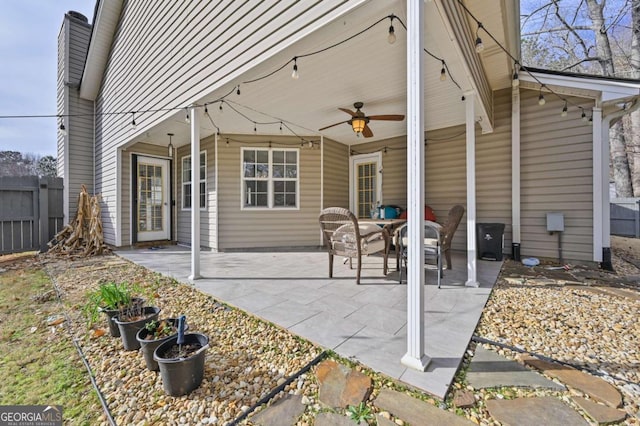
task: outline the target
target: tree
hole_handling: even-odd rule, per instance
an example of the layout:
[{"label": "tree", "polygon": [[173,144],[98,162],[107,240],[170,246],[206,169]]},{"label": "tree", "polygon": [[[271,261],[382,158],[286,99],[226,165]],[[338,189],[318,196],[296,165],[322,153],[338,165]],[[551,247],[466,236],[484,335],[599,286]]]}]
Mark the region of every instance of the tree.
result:
[{"label": "tree", "polygon": [[[522,52],[524,65],[560,70],[602,75],[612,77],[627,77],[638,78],[638,64],[640,60],[640,17],[640,0],[547,0],[533,1],[529,0],[521,2],[523,14],[521,18],[523,39]],[[616,123],[610,133],[610,150],[612,170],[618,196],[640,196],[640,145],[638,128],[640,121],[640,113],[634,113],[632,117]]]},{"label": "tree", "polygon": [[0,151],[0,177],[9,176],[28,176],[36,175],[40,177],[49,176],[56,176],[57,172],[57,160],[51,156],[42,157],[36,154],[32,154],[28,153],[24,154],[17,151]]},{"label": "tree", "polygon": [[36,169],[38,176],[43,177],[55,177],[57,173],[57,160],[53,156],[49,155],[49,156],[42,157],[38,160],[37,164]]}]

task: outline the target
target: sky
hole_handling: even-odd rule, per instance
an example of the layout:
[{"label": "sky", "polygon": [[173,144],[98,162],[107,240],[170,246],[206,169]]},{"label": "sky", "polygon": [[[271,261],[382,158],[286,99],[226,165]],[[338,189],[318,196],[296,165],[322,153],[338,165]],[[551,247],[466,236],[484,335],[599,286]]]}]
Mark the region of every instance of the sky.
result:
[{"label": "sky", "polygon": [[[56,113],[57,40],[65,12],[72,10],[80,12],[92,23],[95,0],[0,0],[0,116],[11,115],[50,115]],[[56,156],[57,118],[19,119],[8,119],[0,118],[0,151],[9,150],[35,154]]]}]

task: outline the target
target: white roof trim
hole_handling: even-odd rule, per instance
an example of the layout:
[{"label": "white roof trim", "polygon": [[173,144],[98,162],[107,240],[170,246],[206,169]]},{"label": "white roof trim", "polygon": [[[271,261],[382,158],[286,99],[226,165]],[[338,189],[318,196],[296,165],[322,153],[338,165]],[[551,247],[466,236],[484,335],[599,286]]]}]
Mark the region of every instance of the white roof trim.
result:
[{"label": "white roof trim", "polygon": [[86,99],[94,101],[98,94],[110,51],[122,7],[122,0],[98,0],[98,8],[95,15],[92,33],[80,87],[80,97]]},{"label": "white roof trim", "polygon": [[[532,72],[532,73],[522,71],[520,77],[521,81],[538,84],[536,80],[537,79],[546,85],[552,85],[595,92],[600,94],[598,101],[603,103],[608,102],[613,102],[630,98],[640,96],[640,83],[634,83],[630,81],[624,81],[612,79],[596,78],[590,78],[586,76],[577,77],[573,76]],[[535,76],[535,80],[531,75]]]}]

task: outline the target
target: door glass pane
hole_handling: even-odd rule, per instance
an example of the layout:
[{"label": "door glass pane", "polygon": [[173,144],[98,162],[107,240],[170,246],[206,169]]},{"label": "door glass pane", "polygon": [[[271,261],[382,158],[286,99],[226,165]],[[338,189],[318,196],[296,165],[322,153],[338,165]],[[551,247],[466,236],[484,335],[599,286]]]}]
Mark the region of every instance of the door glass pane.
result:
[{"label": "door glass pane", "polygon": [[371,162],[367,163],[361,163],[357,165],[357,177],[356,188],[357,194],[356,198],[357,202],[357,210],[356,214],[358,218],[368,218],[372,209],[376,204],[377,178],[377,162]]},{"label": "door glass pane", "polygon": [[139,163],[138,166],[138,232],[151,231],[159,231],[163,230],[163,206],[164,202],[163,197],[163,190],[162,167],[158,165]]}]

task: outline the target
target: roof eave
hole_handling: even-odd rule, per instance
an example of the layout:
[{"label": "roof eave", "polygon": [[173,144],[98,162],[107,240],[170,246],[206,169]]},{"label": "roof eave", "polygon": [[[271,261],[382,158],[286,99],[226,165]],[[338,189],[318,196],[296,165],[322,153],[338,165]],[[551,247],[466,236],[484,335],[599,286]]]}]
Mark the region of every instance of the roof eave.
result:
[{"label": "roof eave", "polygon": [[85,65],[80,87],[80,97],[84,99],[95,100],[98,94],[103,75],[106,67],[114,35],[119,19],[123,1],[121,0],[99,0],[96,5],[96,9],[94,13],[94,23]]}]

